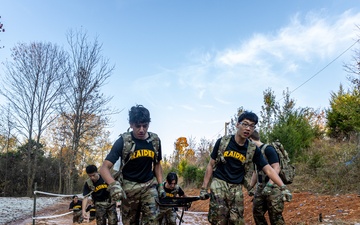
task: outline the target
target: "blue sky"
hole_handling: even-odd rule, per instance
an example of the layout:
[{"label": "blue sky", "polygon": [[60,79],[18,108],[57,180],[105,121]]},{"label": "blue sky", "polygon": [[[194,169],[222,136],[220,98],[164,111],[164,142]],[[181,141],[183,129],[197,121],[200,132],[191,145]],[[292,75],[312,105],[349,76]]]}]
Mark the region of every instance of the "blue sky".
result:
[{"label": "blue sky", "polygon": [[[338,90],[340,82],[348,88],[347,74],[343,69],[344,63],[350,63],[354,48],[360,48],[358,43],[343,54],[359,38],[360,32],[355,25],[360,25],[360,3],[356,0],[327,0],[307,1],[301,0],[281,1],[277,0],[267,1],[218,1],[210,0],[206,1],[124,0],[103,2],[90,0],[67,1],[21,0],[2,0],[0,11],[1,20],[7,32],[0,34],[0,45],[6,45],[0,52],[0,62],[10,58],[10,48],[20,42],[44,41],[55,43],[67,48],[66,33],[71,29],[86,29],[91,41],[96,35],[103,46],[102,55],[117,67],[103,90],[105,94],[114,97],[111,103],[113,107],[124,110],[113,118],[111,141],[116,141],[117,135],[128,129],[128,111],[134,104],[142,104],[150,110],[152,121],[149,130],[158,133],[162,141],[164,155],[172,154],[173,144],[178,137],[194,137],[198,142],[201,138],[214,139],[224,134],[224,124],[232,118],[239,107],[253,111],[259,115],[263,101],[263,91],[270,87],[280,101],[283,92],[288,87],[298,107],[328,108],[329,104],[330,92]],[[322,69],[339,55],[340,57],[323,70]],[[0,67],[0,75],[4,72]]]}]

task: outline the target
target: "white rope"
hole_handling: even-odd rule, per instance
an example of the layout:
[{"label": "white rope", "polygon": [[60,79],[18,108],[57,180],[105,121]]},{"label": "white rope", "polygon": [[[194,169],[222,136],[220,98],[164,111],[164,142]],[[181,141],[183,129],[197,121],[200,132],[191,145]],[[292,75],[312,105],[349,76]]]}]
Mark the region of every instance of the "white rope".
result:
[{"label": "white rope", "polygon": [[[38,216],[32,217],[33,220],[46,219],[48,219],[60,217],[70,214],[74,213],[71,211],[72,212],[68,212],[63,214],[47,216]],[[68,195],[58,194],[46,192],[38,191],[34,191],[34,195],[38,194],[42,194],[47,195],[58,197],[71,197],[74,195]],[[82,198],[82,194],[78,194],[80,195],[79,198]],[[35,202],[35,199],[34,200]]]},{"label": "white rope", "polygon": [[72,212],[68,212],[66,213],[57,215],[49,216],[41,216],[33,217],[31,218],[37,220],[40,219],[46,219],[55,218],[63,216],[74,213]]},{"label": "white rope", "polygon": [[[37,193],[42,194],[53,196],[64,197],[71,197],[74,195],[69,195],[57,194],[45,192],[39,191],[34,191],[35,196]],[[78,194],[76,195],[80,198],[84,198],[82,196],[82,194]]]},{"label": "white rope", "polygon": [[57,194],[45,192],[39,191],[34,191],[35,196],[37,193],[42,194],[50,195],[51,196],[66,197],[71,197],[74,195],[67,195]]},{"label": "white rope", "polygon": [[200,212],[188,211],[183,212],[186,214],[208,214],[208,212]]}]

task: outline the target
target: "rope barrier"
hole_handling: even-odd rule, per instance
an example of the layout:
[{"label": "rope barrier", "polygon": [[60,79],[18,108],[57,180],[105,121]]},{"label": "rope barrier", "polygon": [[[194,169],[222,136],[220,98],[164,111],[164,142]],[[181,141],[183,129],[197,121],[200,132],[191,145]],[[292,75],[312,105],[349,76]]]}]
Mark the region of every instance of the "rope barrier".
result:
[{"label": "rope barrier", "polygon": [[185,211],[185,214],[208,214],[208,212],[199,212],[189,211]]},{"label": "rope barrier", "polygon": [[[47,195],[51,196],[60,197],[71,197],[75,195],[70,195],[58,194],[46,192],[41,191],[37,191],[36,188],[36,183],[35,185],[35,189],[33,193],[34,193],[34,204],[32,220],[33,220],[33,225],[35,224],[35,220],[44,219],[48,219],[60,217],[68,215],[73,213],[72,211],[61,214],[56,215],[44,216],[36,216],[36,195],[39,194]],[[83,198],[82,194],[80,194],[76,195],[80,198]]]},{"label": "rope barrier", "polygon": [[[34,212],[32,217],[33,223],[34,224],[35,224],[35,220],[48,219],[56,218],[65,216],[73,213],[72,211],[61,214],[56,215],[44,216],[36,216],[36,207],[34,207]],[[34,205],[36,205],[36,194],[41,194],[58,197],[71,197],[74,195],[68,195],[51,193],[47,192],[39,191],[34,191],[34,196],[35,194],[34,201]],[[201,215],[209,213],[207,212],[199,212],[185,211],[184,213],[189,215],[190,214],[194,214]],[[120,224],[122,224],[121,221],[121,214],[119,209],[117,208],[118,219],[119,219]],[[80,194],[80,195],[79,198],[82,198],[82,194]]]},{"label": "rope barrier", "polygon": [[37,193],[42,194],[53,196],[62,197],[71,197],[74,195],[67,195],[57,194],[45,192],[39,191],[34,191],[35,196]]},{"label": "rope barrier", "polygon": [[59,194],[51,193],[39,191],[34,191],[35,196],[37,193],[42,194],[53,196],[62,197],[71,197],[75,195],[76,195],[80,198],[82,198],[82,194],[80,194],[67,195]]},{"label": "rope barrier", "polygon": [[67,213],[55,215],[49,216],[39,216],[33,217],[31,218],[37,220],[40,219],[48,219],[60,217],[70,214],[74,213],[72,212],[67,212]]}]

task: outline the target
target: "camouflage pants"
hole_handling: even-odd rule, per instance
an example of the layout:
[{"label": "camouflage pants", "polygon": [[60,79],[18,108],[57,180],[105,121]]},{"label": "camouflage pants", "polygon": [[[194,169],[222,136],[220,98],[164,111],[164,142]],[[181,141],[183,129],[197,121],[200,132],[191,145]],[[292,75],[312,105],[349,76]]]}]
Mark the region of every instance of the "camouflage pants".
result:
[{"label": "camouflage pants", "polygon": [[117,215],[116,209],[116,205],[115,203],[101,202],[97,202],[95,203],[96,211],[96,216],[95,214],[96,220],[96,224],[99,225],[106,225],[106,218],[108,221],[108,225],[117,225],[118,220]]},{"label": "camouflage pants", "polygon": [[158,221],[159,209],[158,205],[155,200],[155,198],[158,198],[158,193],[156,188],[157,184],[155,178],[145,183],[132,182],[124,179],[123,184],[123,189],[125,192],[127,198],[122,200],[121,208],[122,216],[122,221],[124,225],[144,224],[149,225],[158,225]]},{"label": "camouflage pants", "polygon": [[230,184],[224,181],[219,179],[213,178],[210,187],[211,191],[210,196],[210,201],[208,217],[209,222],[213,225],[245,225],[243,216],[244,210],[244,202],[242,189],[242,185],[238,184]]},{"label": "camouflage pants", "polygon": [[[175,225],[176,225],[177,214],[175,210],[172,208],[160,208],[159,221],[160,223],[158,224]],[[165,223],[162,223],[163,222]]]},{"label": "camouflage pants", "polygon": [[253,201],[253,215],[256,225],[268,225],[264,215],[268,211],[269,218],[271,225],[284,225],[285,223],[282,213],[284,208],[284,203],[282,197],[281,191],[278,186],[274,185],[271,195],[267,196],[262,195],[261,193],[265,185],[258,184],[256,190]]},{"label": "camouflage pants", "polygon": [[80,210],[76,211],[73,211],[73,223],[77,223],[76,222],[80,224],[81,222],[82,224],[83,219],[82,215],[82,211]]}]

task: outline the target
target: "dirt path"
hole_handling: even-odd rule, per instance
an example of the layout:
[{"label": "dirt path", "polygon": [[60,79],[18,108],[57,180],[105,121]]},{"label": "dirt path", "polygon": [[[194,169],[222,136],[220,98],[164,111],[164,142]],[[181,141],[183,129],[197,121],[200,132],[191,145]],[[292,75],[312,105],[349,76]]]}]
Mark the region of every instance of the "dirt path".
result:
[{"label": "dirt path", "polygon": [[[283,215],[287,224],[311,225],[318,224],[343,224],[360,225],[360,196],[355,194],[331,196],[327,195],[317,195],[306,192],[304,193],[293,193],[293,201],[289,203],[286,203]],[[200,225],[210,224],[207,221],[207,215],[209,200],[205,201],[198,201],[194,202],[188,212],[185,212],[183,225],[193,224]],[[38,212],[36,216],[45,215],[56,215],[68,212],[68,202],[60,202]],[[50,225],[59,225],[72,224],[72,214],[57,218],[44,220],[37,220],[35,224]],[[252,207],[251,198],[245,195],[245,219],[247,225],[255,224],[252,218],[251,207]],[[21,219],[8,223],[8,225],[32,225],[31,215],[27,215]],[[199,194],[199,189],[189,189],[185,192],[190,196],[195,196]],[[320,213],[322,218],[322,222],[319,222],[319,217]],[[86,223],[84,224],[95,225],[95,221],[91,223]]]},{"label": "dirt path", "polygon": [[[285,203],[285,209],[283,215],[287,224],[311,225],[318,224],[343,224],[360,225],[360,195],[354,194],[332,196],[328,195],[318,195],[306,192],[301,193],[293,193],[293,200],[289,203]],[[245,201],[245,210],[244,215],[246,224],[255,224],[252,217],[252,205],[251,198],[244,193]],[[199,211],[208,212],[208,201],[197,201],[192,204],[190,211]],[[188,195],[199,195],[199,190],[195,189],[185,191]],[[319,221],[319,217],[320,213],[322,218],[322,222]]]}]

